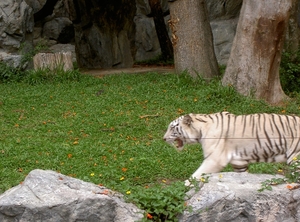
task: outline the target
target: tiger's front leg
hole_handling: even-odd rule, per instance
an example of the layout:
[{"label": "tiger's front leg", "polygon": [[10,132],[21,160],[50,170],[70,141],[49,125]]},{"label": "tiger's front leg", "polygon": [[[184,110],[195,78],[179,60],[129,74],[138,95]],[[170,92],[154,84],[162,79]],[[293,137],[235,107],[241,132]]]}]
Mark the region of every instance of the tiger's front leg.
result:
[{"label": "tiger's front leg", "polygon": [[[220,158],[206,158],[201,165],[192,175],[190,179],[195,179],[199,181],[200,181],[201,177],[203,174],[212,173],[216,173],[221,171],[227,164],[221,164],[221,162],[217,160]],[[185,182],[185,186],[190,186],[191,184],[190,180],[186,180]]]}]

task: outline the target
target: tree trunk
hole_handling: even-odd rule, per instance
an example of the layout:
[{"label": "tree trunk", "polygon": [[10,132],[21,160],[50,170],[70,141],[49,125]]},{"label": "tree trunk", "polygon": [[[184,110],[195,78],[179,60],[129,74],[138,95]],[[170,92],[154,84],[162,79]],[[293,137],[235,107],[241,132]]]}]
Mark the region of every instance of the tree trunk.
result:
[{"label": "tree trunk", "polygon": [[200,76],[205,79],[210,79],[219,74],[218,64],[216,58],[213,45],[213,38],[208,16],[205,0],[177,0],[169,4],[171,18],[169,24],[172,31],[172,41],[174,52],[175,69],[178,74],[186,70],[190,73],[191,76],[196,77]]},{"label": "tree trunk", "polygon": [[173,49],[171,41],[169,37],[165,22],[164,20],[163,11],[161,7],[160,0],[149,0],[149,4],[151,9],[151,14],[153,17],[155,25],[156,32],[158,37],[162,54],[162,58],[165,60],[169,60],[173,59]]},{"label": "tree trunk", "polygon": [[282,102],[287,97],[282,90],[279,77],[279,68],[281,59],[281,55],[284,43],[284,36],[286,28],[288,24],[289,14],[293,0],[244,0],[241,11],[236,33],[233,44],[230,56],[224,76],[222,80],[223,85],[232,85],[240,94],[247,95],[253,94],[257,99],[263,99],[272,104],[277,104]]}]

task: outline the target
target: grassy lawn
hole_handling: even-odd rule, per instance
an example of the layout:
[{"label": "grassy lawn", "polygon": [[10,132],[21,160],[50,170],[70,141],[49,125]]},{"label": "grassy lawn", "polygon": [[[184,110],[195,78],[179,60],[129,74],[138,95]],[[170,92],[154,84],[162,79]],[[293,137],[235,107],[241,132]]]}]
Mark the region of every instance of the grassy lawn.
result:
[{"label": "grassy lawn", "polygon": [[[300,115],[299,101],[297,97],[280,107],[270,106],[263,102],[240,96],[230,87],[222,87],[219,81],[215,80],[210,83],[200,81],[196,82],[184,75],[180,76],[169,74],[148,73],[137,75],[130,74],[106,76],[101,78],[81,77],[79,81],[58,81],[32,84],[22,83],[0,83],[0,193],[22,182],[32,169],[50,169],[80,179],[102,185],[122,193],[132,201],[142,206],[155,215],[153,206],[146,206],[152,198],[160,199],[164,196],[172,196],[170,202],[180,202],[182,208],[182,199],[185,189],[183,183],[199,166],[202,161],[202,153],[200,145],[193,145],[186,148],[180,153],[161,139],[170,121],[181,115],[191,113],[212,113],[226,110],[238,114],[245,114],[259,112],[295,114]],[[253,164],[249,171],[255,173],[276,173],[281,164]],[[157,206],[156,209],[165,208],[165,206]],[[231,171],[230,166],[224,170]]]}]

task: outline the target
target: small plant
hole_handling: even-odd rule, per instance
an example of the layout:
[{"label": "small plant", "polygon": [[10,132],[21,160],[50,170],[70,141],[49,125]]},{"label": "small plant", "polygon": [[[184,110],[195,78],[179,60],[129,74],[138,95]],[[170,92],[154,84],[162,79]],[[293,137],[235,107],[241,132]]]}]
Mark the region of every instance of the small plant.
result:
[{"label": "small plant", "polygon": [[271,178],[273,179],[267,180],[261,183],[261,188],[257,191],[261,192],[265,190],[270,190],[270,191],[272,190],[272,186],[275,185],[283,184],[283,183],[287,182],[287,179],[285,178]]},{"label": "small plant", "polygon": [[286,175],[284,176],[286,176],[288,180],[287,182],[292,183],[299,183],[300,181],[300,156],[296,157],[294,157],[291,165],[289,167],[288,165],[288,170]]},{"label": "small plant", "polygon": [[131,202],[133,202],[138,205],[140,208],[145,210],[145,220],[151,220],[159,222],[161,221],[165,222],[166,221],[178,221],[178,215],[183,212],[186,208],[184,200],[186,189],[187,189],[182,182],[175,182],[168,186],[162,185],[155,185],[152,187],[147,187],[142,191],[140,190],[136,192],[132,192],[128,198]]},{"label": "small plant", "polygon": [[0,63],[0,83],[12,82],[19,81],[21,79],[22,75],[22,71],[21,71],[18,69],[10,66],[4,63]]},{"label": "small plant", "polygon": [[31,85],[34,85],[49,82],[60,82],[79,81],[83,75],[77,70],[70,70],[64,71],[63,66],[59,66],[53,70],[47,68],[35,70],[31,70],[27,71],[27,74],[24,79],[25,82]]},{"label": "small plant", "polygon": [[226,65],[223,65],[219,64],[219,66],[220,74],[223,75],[225,73],[226,69]]},{"label": "small plant", "polygon": [[285,183],[299,183],[300,181],[300,156],[296,157],[294,157],[292,163],[288,166],[287,167],[285,174],[285,178],[273,178],[269,180],[267,180],[261,183],[261,187],[262,186],[258,191],[268,190],[272,190],[272,185],[277,185]]},{"label": "small plant", "polygon": [[38,42],[34,48],[29,47],[28,44],[24,43],[22,44],[20,48],[20,52],[22,55],[21,63],[21,67],[22,67],[27,63],[30,61],[32,61],[33,57],[38,53],[43,51],[47,51],[49,47],[48,47],[46,42],[44,41],[46,40],[42,40]]}]

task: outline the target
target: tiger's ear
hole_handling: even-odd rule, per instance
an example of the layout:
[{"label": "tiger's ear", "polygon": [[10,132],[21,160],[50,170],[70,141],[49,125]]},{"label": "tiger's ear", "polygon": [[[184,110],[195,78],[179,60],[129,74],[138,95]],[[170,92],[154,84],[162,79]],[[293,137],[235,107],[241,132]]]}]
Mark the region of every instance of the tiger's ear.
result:
[{"label": "tiger's ear", "polygon": [[190,115],[185,115],[183,119],[183,124],[185,124],[189,126],[190,126],[193,121]]}]

